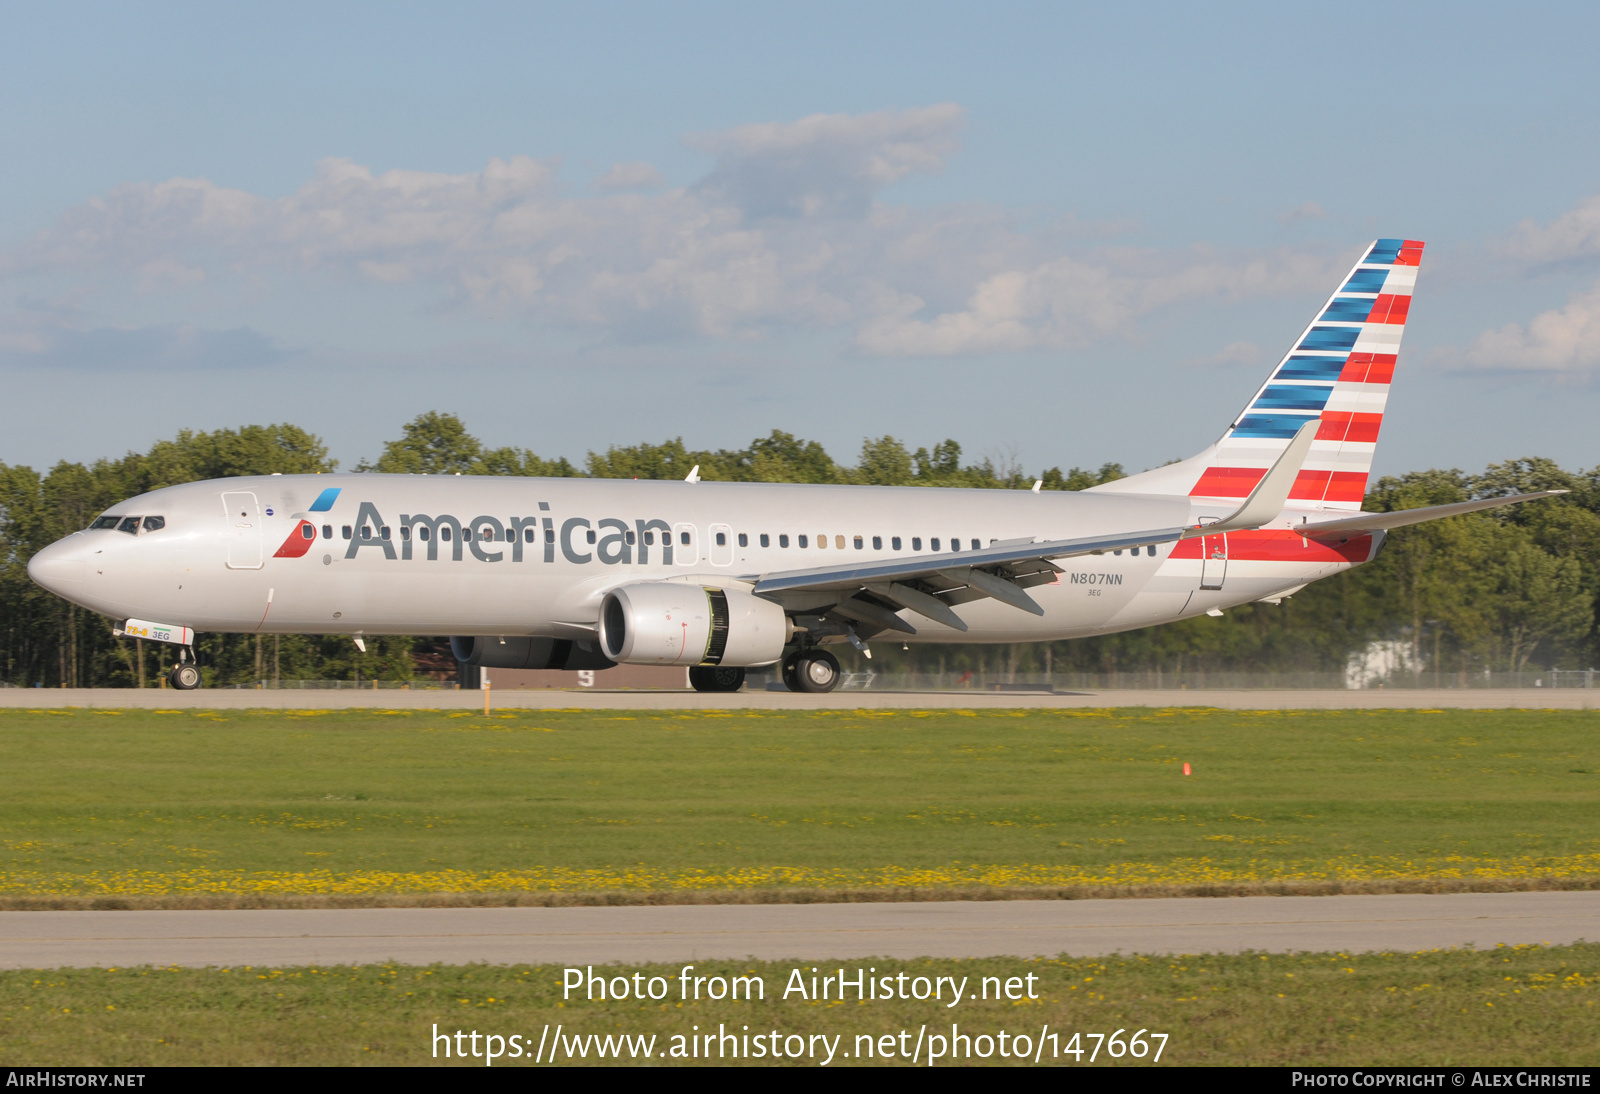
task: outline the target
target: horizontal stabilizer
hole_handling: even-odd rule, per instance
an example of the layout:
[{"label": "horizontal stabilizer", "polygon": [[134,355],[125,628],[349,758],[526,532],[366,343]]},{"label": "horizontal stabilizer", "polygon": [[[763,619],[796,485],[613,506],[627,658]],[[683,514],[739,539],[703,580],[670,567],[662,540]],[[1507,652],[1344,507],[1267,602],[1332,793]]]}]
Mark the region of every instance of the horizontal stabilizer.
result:
[{"label": "horizontal stabilizer", "polygon": [[1345,540],[1376,531],[1396,528],[1512,504],[1564,494],[1570,491],[1559,489],[1525,494],[1499,497],[1382,513],[1361,513],[1355,516],[1339,520],[1300,525],[1295,530],[1307,538],[1314,538],[1320,541]]}]

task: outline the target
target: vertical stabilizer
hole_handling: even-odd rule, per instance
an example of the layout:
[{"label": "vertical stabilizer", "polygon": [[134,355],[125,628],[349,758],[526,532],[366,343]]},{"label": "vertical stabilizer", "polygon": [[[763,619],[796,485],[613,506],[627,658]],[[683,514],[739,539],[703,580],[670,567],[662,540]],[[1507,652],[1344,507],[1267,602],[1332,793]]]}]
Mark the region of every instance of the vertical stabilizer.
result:
[{"label": "vertical stabilizer", "polygon": [[1320,423],[1315,442],[1290,494],[1290,502],[1334,510],[1359,510],[1364,496],[1424,244],[1416,240],[1381,239],[1374,242],[1217,443],[1188,460],[1092,488],[1107,493],[1183,494],[1201,498],[1240,499],[1247,497],[1303,425],[1312,420]]}]

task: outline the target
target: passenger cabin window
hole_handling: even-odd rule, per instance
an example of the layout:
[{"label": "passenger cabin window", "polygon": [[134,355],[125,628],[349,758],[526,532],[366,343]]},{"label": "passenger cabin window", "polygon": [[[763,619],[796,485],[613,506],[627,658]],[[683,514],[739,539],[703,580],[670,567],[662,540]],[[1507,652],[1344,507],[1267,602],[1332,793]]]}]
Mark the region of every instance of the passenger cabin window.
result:
[{"label": "passenger cabin window", "polygon": [[331,525],[324,525],[322,528],[322,538],[329,539],[333,538],[333,529]]},{"label": "passenger cabin window", "polygon": [[972,550],[976,551],[980,549],[980,541],[977,537],[970,540],[971,551]]},{"label": "passenger cabin window", "polygon": [[891,538],[891,548],[896,551],[900,551],[902,548],[902,542],[901,537],[896,536]]},{"label": "passenger cabin window", "polygon": [[826,534],[817,535],[817,543],[818,549],[826,549],[828,545],[828,540]]},{"label": "passenger cabin window", "polygon": [[1157,552],[1157,547],[1153,544],[1147,546],[1147,555],[1150,557],[1155,557]]},{"label": "passenger cabin window", "polygon": [[308,540],[313,540],[316,534],[315,527],[309,524],[301,524],[301,530],[302,538]]},{"label": "passenger cabin window", "polygon": [[655,533],[652,531],[646,531],[643,537],[643,541],[646,546],[653,546],[655,543]]},{"label": "passenger cabin window", "polygon": [[862,536],[857,535],[853,537],[853,545],[856,550],[860,550],[864,549],[864,542]]},{"label": "passenger cabin window", "polygon": [[688,531],[680,532],[680,543],[682,546],[686,546],[690,545],[691,539],[690,533]]},{"label": "passenger cabin window", "polygon": [[727,542],[726,533],[722,532],[717,532],[715,535],[715,544],[718,546],[726,546]]},{"label": "passenger cabin window", "polygon": [[145,516],[143,523],[143,530],[146,532],[151,532],[163,529],[165,525],[165,520],[163,516]]},{"label": "passenger cabin window", "polygon": [[922,550],[922,541],[920,537],[913,537],[911,541],[913,551],[918,551]]},{"label": "passenger cabin window", "polygon": [[586,532],[586,542],[590,544],[596,543],[597,539],[595,530],[591,529]]},{"label": "passenger cabin window", "polygon": [[95,519],[90,526],[90,530],[99,529],[115,529],[118,525],[122,518],[115,515],[104,515]]},{"label": "passenger cabin window", "polygon": [[625,543],[630,546],[635,545],[635,531],[629,530],[624,532]]},{"label": "passenger cabin window", "polygon": [[882,536],[873,536],[872,540],[873,550],[882,550]]},{"label": "passenger cabin window", "polygon": [[545,542],[551,544],[555,543],[556,535],[553,528],[545,528]]},{"label": "passenger cabin window", "polygon": [[363,540],[370,540],[372,537],[372,530],[370,526],[363,524],[360,529],[360,538]]},{"label": "passenger cabin window", "polygon": [[116,529],[120,531],[135,536],[138,532],[140,524],[142,518],[138,516],[132,516],[123,519]]},{"label": "passenger cabin window", "polygon": [[438,529],[439,540],[447,542],[451,540],[452,536],[451,528],[447,525]]},{"label": "passenger cabin window", "polygon": [[387,526],[382,526],[380,529],[380,537],[386,541],[391,539],[391,529]]},{"label": "passenger cabin window", "polygon": [[341,526],[341,534],[343,539],[350,540],[353,532],[352,527],[348,525]]},{"label": "passenger cabin window", "polygon": [[[845,537],[842,535],[835,535],[835,547],[841,550],[845,548]],[[857,539],[857,546],[860,547],[859,536]]]},{"label": "passenger cabin window", "polygon": [[759,541],[761,547],[765,548],[770,547],[770,538],[769,534],[764,533],[760,534]]},{"label": "passenger cabin window", "polygon": [[748,547],[748,535],[745,533],[738,533],[738,545],[741,547]]},{"label": "passenger cabin window", "polygon": [[930,550],[934,552],[940,552],[940,546],[941,540],[937,537],[930,538]]},{"label": "passenger cabin window", "polygon": [[797,536],[797,544],[799,548],[803,549],[808,546],[808,539],[806,535],[802,534]]},{"label": "passenger cabin window", "polygon": [[780,534],[778,540],[780,548],[789,548],[789,536],[786,534]]},{"label": "passenger cabin window", "polygon": [[524,528],[524,542],[529,543],[534,543],[536,538],[535,529],[531,527]]}]

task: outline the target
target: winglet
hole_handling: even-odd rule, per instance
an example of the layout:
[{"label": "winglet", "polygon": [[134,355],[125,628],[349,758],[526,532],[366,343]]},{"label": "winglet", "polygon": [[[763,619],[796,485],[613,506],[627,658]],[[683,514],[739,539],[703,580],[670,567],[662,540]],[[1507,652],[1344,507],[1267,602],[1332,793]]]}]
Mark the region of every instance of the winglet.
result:
[{"label": "winglet", "polygon": [[1286,502],[1320,428],[1320,420],[1311,420],[1301,426],[1271,468],[1234,513],[1220,521],[1186,530],[1184,538],[1230,531],[1259,528],[1278,517]]},{"label": "winglet", "polygon": [[695,464],[684,480],[689,483],[698,483],[700,480],[699,470],[700,472],[700,465]]}]

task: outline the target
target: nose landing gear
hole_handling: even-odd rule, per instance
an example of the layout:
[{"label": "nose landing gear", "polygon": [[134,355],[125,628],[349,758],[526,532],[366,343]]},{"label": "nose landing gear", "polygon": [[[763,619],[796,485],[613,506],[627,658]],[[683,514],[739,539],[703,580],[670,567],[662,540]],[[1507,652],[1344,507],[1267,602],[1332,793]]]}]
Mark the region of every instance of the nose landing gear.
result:
[{"label": "nose landing gear", "polygon": [[201,675],[196,664],[188,659],[188,650],[180,648],[180,661],[169,671],[168,678],[170,686],[177,690],[195,690],[201,685]]}]

